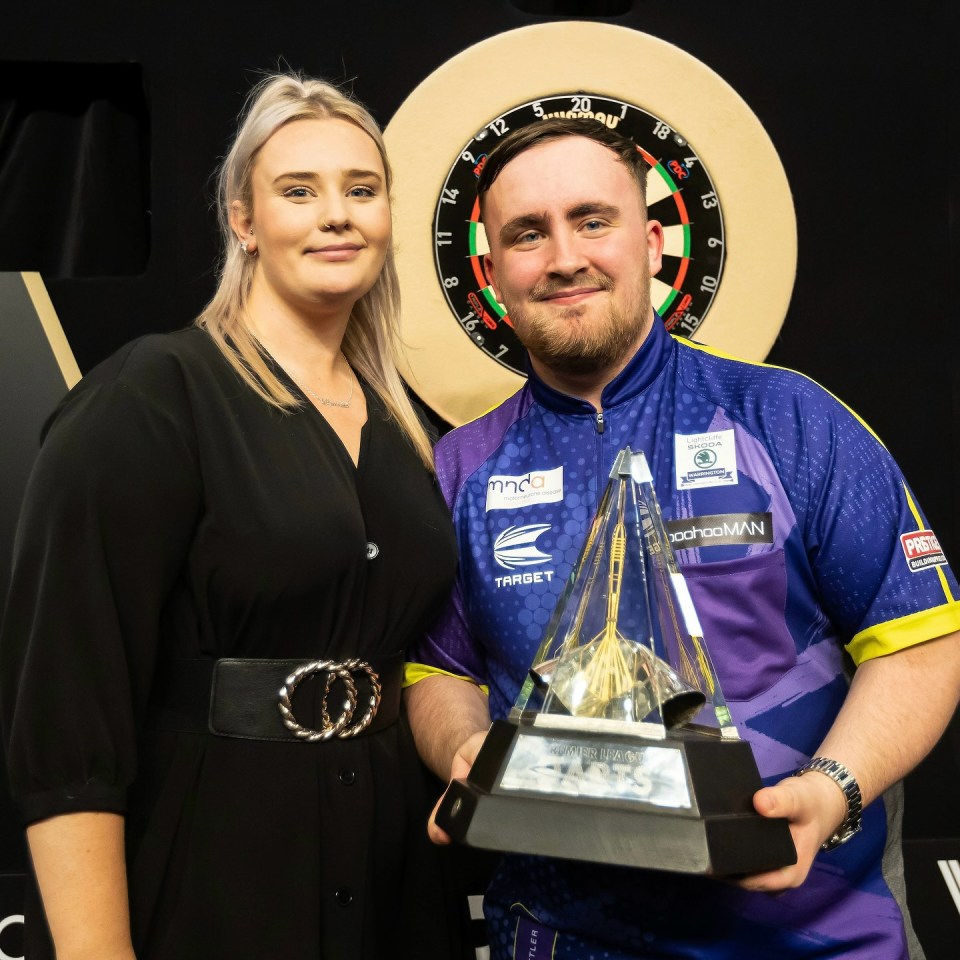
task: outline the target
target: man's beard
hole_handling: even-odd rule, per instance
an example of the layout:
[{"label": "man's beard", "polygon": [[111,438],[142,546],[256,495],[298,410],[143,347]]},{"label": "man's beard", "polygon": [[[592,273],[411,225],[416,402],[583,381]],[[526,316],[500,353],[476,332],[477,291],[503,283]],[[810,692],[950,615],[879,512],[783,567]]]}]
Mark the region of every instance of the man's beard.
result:
[{"label": "man's beard", "polygon": [[[594,317],[585,324],[581,320],[587,312],[586,306],[575,305],[565,308],[538,308],[537,302],[559,289],[570,289],[571,283],[541,283],[531,291],[527,303],[509,309],[508,313],[518,338],[530,354],[548,368],[567,375],[591,374],[613,367],[628,357],[640,339],[650,309],[649,282],[645,277],[635,303],[625,312],[612,305],[604,316]],[[577,286],[598,287],[608,291],[613,289],[613,281],[604,274],[581,279]]]}]

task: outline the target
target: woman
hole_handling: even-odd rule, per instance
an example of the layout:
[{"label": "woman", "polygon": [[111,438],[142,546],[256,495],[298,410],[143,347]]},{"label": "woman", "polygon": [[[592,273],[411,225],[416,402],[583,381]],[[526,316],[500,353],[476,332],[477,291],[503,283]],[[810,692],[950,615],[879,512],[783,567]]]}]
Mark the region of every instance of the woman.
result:
[{"label": "woman", "polygon": [[[366,110],[323,82],[271,77],[256,88],[221,172],[219,198],[226,250],[219,289],[193,329],[139,339],[99,366],[68,396],[49,427],[25,501],[2,641],[3,709],[13,792],[25,812],[32,858],[58,959],[449,957],[452,950],[423,824],[428,801],[405,718],[397,717],[402,651],[435,614],[456,569],[454,538],[432,483],[430,445],[392,363],[399,301],[391,248],[390,171],[379,130]],[[27,923],[29,960],[52,956],[34,917]]]}]

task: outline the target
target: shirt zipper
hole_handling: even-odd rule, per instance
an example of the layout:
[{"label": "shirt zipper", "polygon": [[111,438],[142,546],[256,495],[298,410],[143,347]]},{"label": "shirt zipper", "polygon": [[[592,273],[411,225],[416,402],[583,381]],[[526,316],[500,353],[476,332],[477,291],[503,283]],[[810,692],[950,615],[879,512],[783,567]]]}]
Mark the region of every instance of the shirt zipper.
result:
[{"label": "shirt zipper", "polygon": [[602,408],[597,408],[595,416],[596,440],[596,449],[597,485],[593,495],[593,509],[596,510],[602,491],[604,485],[602,481],[604,474],[604,444],[603,435],[605,430],[606,424],[604,413]]}]

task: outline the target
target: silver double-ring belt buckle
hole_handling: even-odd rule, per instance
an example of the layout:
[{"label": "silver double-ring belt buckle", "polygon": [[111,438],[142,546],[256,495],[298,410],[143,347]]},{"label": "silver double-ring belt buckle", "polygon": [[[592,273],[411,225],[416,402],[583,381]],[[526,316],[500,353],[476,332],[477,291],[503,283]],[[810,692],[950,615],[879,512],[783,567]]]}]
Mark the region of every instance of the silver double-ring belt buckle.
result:
[{"label": "silver double-ring belt buckle", "polygon": [[[287,676],[279,693],[278,706],[284,725],[298,738],[311,742],[326,740],[334,736],[345,738],[356,736],[368,727],[376,715],[381,699],[381,685],[379,677],[369,664],[358,659],[351,659],[342,662],[319,660],[303,664]],[[322,727],[318,730],[302,726],[295,718],[292,707],[292,698],[297,686],[308,675],[322,672],[327,673],[322,703],[321,713]],[[356,683],[353,677],[354,673],[364,673],[369,677],[370,693],[366,701],[367,709],[359,720],[350,725],[358,704],[358,693]],[[346,696],[340,716],[331,722],[328,710],[327,698],[336,679],[342,680]]]}]

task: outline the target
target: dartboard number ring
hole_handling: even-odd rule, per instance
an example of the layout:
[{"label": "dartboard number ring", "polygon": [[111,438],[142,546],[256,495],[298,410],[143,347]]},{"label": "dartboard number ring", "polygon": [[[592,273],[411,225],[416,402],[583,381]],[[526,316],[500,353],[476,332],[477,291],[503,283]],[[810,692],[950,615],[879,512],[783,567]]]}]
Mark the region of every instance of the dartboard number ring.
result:
[{"label": "dartboard number ring", "polygon": [[522,375],[524,370],[523,351],[503,305],[498,303],[484,273],[483,258],[489,250],[476,199],[476,183],[487,156],[498,140],[512,130],[551,116],[589,117],[634,140],[650,167],[647,184],[648,216],[663,225],[665,243],[662,269],[652,282],[651,301],[672,332],[691,338],[706,317],[720,284],[726,251],[721,202],[705,164],[681,132],[659,117],[627,101],[582,91],[544,97],[513,107],[491,120],[466,143],[451,166],[437,200],[433,225],[436,273],[446,302],[463,331],[480,350],[503,366]]}]

